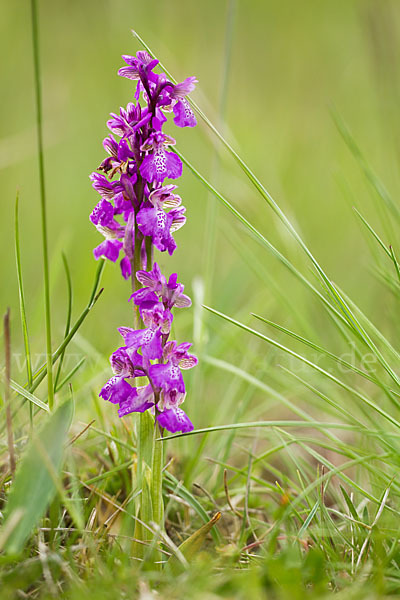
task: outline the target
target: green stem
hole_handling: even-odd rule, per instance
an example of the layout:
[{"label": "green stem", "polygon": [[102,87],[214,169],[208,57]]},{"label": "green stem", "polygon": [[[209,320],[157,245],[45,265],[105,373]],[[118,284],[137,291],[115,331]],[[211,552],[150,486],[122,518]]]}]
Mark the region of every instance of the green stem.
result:
[{"label": "green stem", "polygon": [[[19,296],[21,321],[23,333],[28,385],[32,387],[33,380],[30,348],[26,313],[22,271],[20,248],[19,223],[19,193],[17,191],[15,207],[15,249],[17,273]],[[33,426],[33,408],[32,403],[29,403],[30,422],[31,430]]]},{"label": "green stem", "polygon": [[152,493],[153,515],[153,520],[161,529],[163,528],[164,510],[162,492],[162,476],[164,447],[162,441],[157,441],[157,438],[161,436],[160,428],[156,421],[154,428],[153,441],[152,481]]},{"label": "green stem", "polygon": [[39,41],[36,0],[31,0],[31,15],[34,71],[35,96],[36,104],[36,115],[37,135],[38,157],[41,210],[42,237],[43,247],[44,290],[45,294],[45,315],[46,337],[46,354],[47,370],[48,392],[48,403],[51,411],[54,403],[53,374],[52,365],[51,320],[50,301],[49,272],[46,206],[44,166],[43,138],[42,123],[42,110],[40,66],[39,55]]}]

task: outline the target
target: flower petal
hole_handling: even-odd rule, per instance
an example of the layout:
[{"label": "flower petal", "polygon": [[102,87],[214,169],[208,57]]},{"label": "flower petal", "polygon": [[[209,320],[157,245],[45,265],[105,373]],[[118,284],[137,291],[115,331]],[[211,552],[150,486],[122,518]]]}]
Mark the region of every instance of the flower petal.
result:
[{"label": "flower petal", "polygon": [[157,420],[161,427],[166,428],[170,433],[182,432],[184,433],[192,431],[195,428],[186,414],[183,410],[179,408],[171,409],[162,412],[157,415]]},{"label": "flower petal", "polygon": [[103,242],[93,250],[94,256],[97,260],[102,256],[114,262],[118,259],[120,250],[124,244],[118,240],[106,240]]},{"label": "flower petal", "polygon": [[121,403],[118,411],[119,417],[129,414],[133,412],[143,412],[148,409],[154,406],[154,393],[150,384],[146,386],[141,386],[133,389],[131,393],[126,400]]},{"label": "flower petal", "polygon": [[193,127],[197,125],[197,121],[188,101],[185,99],[180,99],[174,106],[173,111],[175,116],[174,121],[175,125],[182,127]]},{"label": "flower petal", "polygon": [[131,393],[132,392],[132,388],[129,383],[125,381],[122,377],[116,376],[110,378],[100,391],[99,396],[105,400],[114,403],[114,404],[124,402]]}]

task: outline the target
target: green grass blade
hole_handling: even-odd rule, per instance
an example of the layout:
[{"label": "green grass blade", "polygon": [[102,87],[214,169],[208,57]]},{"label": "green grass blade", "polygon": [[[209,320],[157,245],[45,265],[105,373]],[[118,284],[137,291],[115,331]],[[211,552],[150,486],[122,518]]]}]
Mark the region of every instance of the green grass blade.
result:
[{"label": "green grass blade", "polygon": [[42,119],[41,75],[40,70],[39,47],[39,36],[36,0],[31,0],[31,16],[32,34],[35,92],[38,157],[40,196],[43,254],[44,285],[45,301],[46,350],[48,393],[48,402],[51,411],[53,409],[54,397],[52,361],[51,313],[50,302],[50,295],[49,272],[47,221],[44,161]]},{"label": "green grass blade", "polygon": [[277,420],[265,421],[259,420],[261,421],[227,424],[193,430],[187,433],[179,433],[164,437],[159,439],[163,441],[170,439],[207,433],[221,431],[228,431],[233,429],[262,428],[289,427],[310,428],[315,428],[319,430],[331,429],[335,429],[353,431],[359,431],[358,427],[350,424],[330,422],[309,421]]},{"label": "green grass blade", "polygon": [[354,395],[396,427],[400,429],[400,422],[393,418],[392,416],[370,400],[365,396],[332,374],[295,352],[272,339],[256,331],[218,311],[209,307],[204,307],[209,311],[224,319],[242,329],[256,336],[288,354],[296,358],[309,366]]},{"label": "green grass blade", "polygon": [[362,377],[370,381],[382,389],[396,408],[400,408],[400,403],[391,392],[391,391],[382,381],[357,367],[351,363],[342,359],[333,353],[297,334],[280,325],[277,324],[254,313],[250,313],[255,317],[260,320],[299,341],[305,345],[332,359],[337,363],[356,373]]},{"label": "green grass blade", "polygon": [[31,393],[23,387],[16,382],[11,379],[10,387],[16,392],[28,400],[33,404],[49,413],[49,406],[36,397]]},{"label": "green grass blade", "polygon": [[27,322],[25,304],[25,300],[21,262],[19,227],[19,194],[17,191],[15,206],[15,250],[19,298],[21,323],[22,327],[24,344],[27,373],[28,386],[32,384],[32,371],[30,347]]},{"label": "green grass blade", "polygon": [[[204,264],[205,297],[207,302],[210,302],[212,286],[215,268],[215,258],[217,239],[216,231],[217,231],[218,206],[213,200],[211,193],[209,191],[207,201],[205,235],[204,244],[205,253]],[[227,16],[225,28],[223,61],[222,74],[220,78],[219,101],[218,115],[220,122],[223,122],[225,114],[228,95],[228,85],[234,30],[236,8],[237,0],[229,0],[228,5]],[[219,153],[215,148],[212,160],[211,171],[211,180],[216,181],[219,171]]]},{"label": "green grass blade", "polygon": [[378,195],[396,218],[400,218],[400,210],[397,204],[394,202],[386,188],[366,160],[345,122],[336,111],[331,111],[334,122],[342,138],[353,156],[361,167],[367,179]]},{"label": "green grass blade", "polygon": [[[59,358],[71,341],[102,293],[103,289],[97,291],[103,270],[105,266],[105,261],[101,260],[96,271],[94,284],[88,304],[70,330],[69,333],[57,349],[52,356],[52,364]],[[34,374],[34,382],[29,391],[34,391],[46,376],[47,372],[47,364],[43,364]]]},{"label": "green grass blade", "polygon": [[384,243],[372,227],[359,211],[354,207],[354,211],[355,211],[357,215],[365,226],[369,232],[370,232],[377,242],[388,256],[391,257],[390,253],[388,249]]},{"label": "green grass blade", "polygon": [[307,517],[300,529],[297,535],[297,540],[301,539],[304,533],[308,528],[313,519],[316,514],[320,504],[320,500],[317,500]]},{"label": "green grass blade", "polygon": [[354,520],[358,522],[359,520],[359,516],[349,496],[344,488],[340,484],[340,488],[348,508],[350,513]]},{"label": "green grass blade", "polygon": [[[62,253],[62,257],[66,278],[68,299],[67,304],[67,316],[65,330],[64,338],[66,338],[69,333],[72,315],[72,283],[71,278],[70,271],[66,257],[64,253]],[[55,392],[59,390],[62,386],[58,386],[58,382],[60,377],[65,351],[65,349],[60,356],[60,360],[58,366],[54,384]]]}]

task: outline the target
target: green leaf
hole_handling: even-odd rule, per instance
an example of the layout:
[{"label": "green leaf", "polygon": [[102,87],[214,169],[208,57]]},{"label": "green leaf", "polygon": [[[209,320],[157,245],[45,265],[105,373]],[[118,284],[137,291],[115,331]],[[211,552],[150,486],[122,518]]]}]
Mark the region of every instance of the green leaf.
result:
[{"label": "green leaf", "polygon": [[6,508],[3,528],[9,533],[4,541],[4,549],[7,553],[15,554],[20,552],[33,529],[45,512],[56,491],[57,485],[57,475],[61,467],[66,437],[73,417],[73,400],[68,400],[57,409],[48,419],[46,423],[39,433],[34,435],[19,465]]},{"label": "green leaf", "polygon": [[178,548],[177,555],[172,555],[167,562],[167,568],[169,568],[174,575],[178,574],[185,566],[186,561],[190,561],[198,552],[201,548],[208,534],[221,517],[221,513],[217,512],[208,523],[205,524],[182,543]]},{"label": "green leaf", "polygon": [[12,380],[11,379],[10,386],[11,388],[22,396],[24,397],[32,403],[36,405],[41,408],[47,412],[49,412],[49,408],[48,405],[43,402],[24,388],[21,386],[16,382]]},{"label": "green leaf", "polygon": [[297,539],[301,539],[303,535],[309,526],[315,515],[318,509],[320,500],[317,500],[300,529],[297,536]]},{"label": "green leaf", "polygon": [[340,484],[340,488],[350,513],[354,520],[358,522],[360,518],[349,496],[344,488]]}]

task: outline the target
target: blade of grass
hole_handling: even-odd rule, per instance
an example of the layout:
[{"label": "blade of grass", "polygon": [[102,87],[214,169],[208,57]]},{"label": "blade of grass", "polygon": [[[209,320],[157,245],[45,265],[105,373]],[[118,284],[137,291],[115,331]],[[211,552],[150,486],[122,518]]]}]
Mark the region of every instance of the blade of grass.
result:
[{"label": "blade of grass", "polygon": [[49,406],[31,393],[23,387],[16,382],[11,379],[10,385],[13,390],[28,400],[33,404],[49,413]]},{"label": "blade of grass", "polygon": [[38,152],[39,179],[40,189],[41,222],[42,228],[43,259],[44,281],[45,309],[46,345],[47,380],[48,384],[48,402],[50,410],[53,410],[54,396],[52,362],[51,312],[50,303],[49,269],[48,248],[45,179],[43,142],[42,119],[41,75],[40,70],[39,47],[39,37],[36,0],[31,0],[31,17],[34,73],[35,94],[36,106],[36,120]]},{"label": "blade of grass", "polygon": [[400,423],[388,413],[382,409],[368,398],[341,380],[312,362],[288,348],[280,344],[274,340],[256,331],[218,311],[209,307],[204,307],[209,311],[233,324],[242,329],[256,336],[288,354],[296,358],[309,366],[354,395],[396,427],[400,429]]},{"label": "blade of grass", "polygon": [[11,349],[10,326],[10,311],[8,308],[3,320],[4,334],[4,343],[5,365],[5,396],[6,414],[7,436],[7,440],[8,448],[10,469],[13,476],[15,472],[16,464],[14,446],[14,440],[12,418],[10,399],[11,366]]},{"label": "blade of grass", "polygon": [[309,513],[306,519],[298,532],[297,536],[297,540],[300,540],[305,532],[308,528],[313,519],[316,514],[319,507],[320,503],[319,499],[318,499]]},{"label": "blade of grass", "polygon": [[323,348],[317,344],[276,323],[257,314],[251,313],[254,317],[263,322],[293,338],[307,346],[330,358],[339,364],[354,372],[379,386],[378,380],[347,361],[343,359],[331,352]]},{"label": "blade of grass", "polygon": [[[94,284],[88,304],[70,330],[68,334],[52,356],[52,364],[58,359],[69,344],[95,304],[103,291],[103,288],[97,291],[102,272],[105,266],[105,261],[102,259],[96,271]],[[45,377],[47,373],[47,364],[44,364],[33,374],[34,382],[30,391],[34,391]]]},{"label": "blade of grass", "polygon": [[299,341],[305,345],[332,359],[337,363],[358,374],[381,388],[396,408],[400,408],[400,402],[393,395],[390,390],[382,381],[360,369],[331,352],[295,333],[282,326],[254,313],[251,313],[254,317],[293,338]]},{"label": "blade of grass", "polygon": [[[64,253],[62,253],[62,257],[66,278],[68,299],[67,306],[67,316],[65,330],[64,338],[66,338],[69,332],[71,322],[72,312],[72,284],[70,272],[68,264],[66,257]],[[54,384],[55,392],[57,392],[62,386],[58,386],[58,382],[60,377],[65,351],[65,349],[60,356],[60,359],[57,370]]]},{"label": "blade of grass", "polygon": [[382,182],[374,172],[366,160],[345,122],[335,110],[331,110],[331,114],[339,133],[349,149],[351,153],[361,167],[368,181],[379,196],[397,219],[400,217],[400,210],[396,203],[393,200]]},{"label": "blade of grass", "polygon": [[[25,304],[25,299],[23,283],[20,248],[19,221],[19,193],[17,190],[15,206],[15,250],[18,288],[19,294],[20,314],[23,336],[28,385],[31,386],[33,381],[32,376],[32,369],[30,347],[27,322]],[[31,403],[29,406],[31,428],[33,423],[33,411]]]},{"label": "blade of grass", "polygon": [[357,426],[348,424],[331,422],[307,421],[281,420],[261,421],[241,423],[237,423],[220,425],[207,428],[196,429],[186,433],[179,433],[168,436],[164,436],[163,438],[157,438],[160,440],[166,440],[212,432],[221,431],[228,431],[232,429],[262,428],[281,427],[287,427],[314,428],[323,430],[325,429],[335,429],[352,431],[356,432],[360,430]]}]

